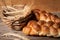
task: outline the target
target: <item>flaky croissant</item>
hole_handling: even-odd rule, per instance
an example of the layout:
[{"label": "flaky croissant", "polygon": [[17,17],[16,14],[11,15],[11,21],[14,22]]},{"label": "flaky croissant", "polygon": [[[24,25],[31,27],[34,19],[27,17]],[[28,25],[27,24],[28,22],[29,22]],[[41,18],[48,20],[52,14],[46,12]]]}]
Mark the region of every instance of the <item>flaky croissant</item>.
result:
[{"label": "flaky croissant", "polygon": [[[28,35],[33,35],[46,36],[51,36],[56,37],[60,37],[60,24],[56,23],[54,23],[51,21],[46,22],[44,21],[37,22],[32,20],[32,21],[29,22],[26,27],[24,27],[22,31],[24,31],[22,32]],[[52,24],[51,25],[51,23],[52,23]],[[49,25],[49,26],[48,27],[48,25]]]}]

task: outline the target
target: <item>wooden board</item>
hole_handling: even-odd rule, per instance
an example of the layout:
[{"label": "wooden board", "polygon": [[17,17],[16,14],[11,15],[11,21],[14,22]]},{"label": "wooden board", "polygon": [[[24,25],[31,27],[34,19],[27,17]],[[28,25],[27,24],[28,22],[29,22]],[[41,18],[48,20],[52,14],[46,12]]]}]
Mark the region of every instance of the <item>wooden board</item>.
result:
[{"label": "wooden board", "polygon": [[[60,12],[60,0],[5,0],[7,6],[8,5],[13,5],[11,4],[15,5],[24,4],[29,4],[27,3],[34,1],[33,2],[35,6],[35,8],[39,8],[43,10],[46,10],[50,12],[52,11],[55,12]],[[5,4],[1,1],[3,0],[0,0],[0,6],[4,5]],[[30,4],[31,4],[32,3],[30,3]],[[34,8],[34,7],[33,6],[33,8]]]}]

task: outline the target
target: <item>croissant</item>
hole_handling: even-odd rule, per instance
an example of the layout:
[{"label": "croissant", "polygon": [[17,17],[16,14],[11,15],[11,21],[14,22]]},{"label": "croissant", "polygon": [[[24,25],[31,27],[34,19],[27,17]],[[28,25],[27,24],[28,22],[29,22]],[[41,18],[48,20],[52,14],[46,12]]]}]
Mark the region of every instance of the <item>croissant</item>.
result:
[{"label": "croissant", "polygon": [[[46,22],[44,21],[37,22],[33,20],[29,22],[26,27],[23,28],[22,32],[26,34],[27,35],[33,35],[46,36],[51,36],[56,37],[60,37],[60,24],[56,23],[54,23],[51,21]],[[43,24],[42,25],[42,23],[43,23]],[[51,25],[51,23],[52,23],[52,24]],[[49,25],[49,26],[48,27],[48,25]]]}]

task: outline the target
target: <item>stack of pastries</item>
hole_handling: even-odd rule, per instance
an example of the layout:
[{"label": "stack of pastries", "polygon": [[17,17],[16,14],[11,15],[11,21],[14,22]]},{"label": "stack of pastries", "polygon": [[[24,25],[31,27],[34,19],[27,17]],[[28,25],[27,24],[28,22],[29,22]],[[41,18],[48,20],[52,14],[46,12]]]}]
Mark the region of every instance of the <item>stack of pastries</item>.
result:
[{"label": "stack of pastries", "polygon": [[31,11],[35,14],[36,18],[38,21],[34,20],[29,21],[26,26],[22,29],[22,32],[26,34],[27,35],[36,35],[43,36],[47,36],[60,37],[60,18],[56,15],[51,14],[53,13],[49,13],[45,11],[42,11],[38,9],[35,9]]}]

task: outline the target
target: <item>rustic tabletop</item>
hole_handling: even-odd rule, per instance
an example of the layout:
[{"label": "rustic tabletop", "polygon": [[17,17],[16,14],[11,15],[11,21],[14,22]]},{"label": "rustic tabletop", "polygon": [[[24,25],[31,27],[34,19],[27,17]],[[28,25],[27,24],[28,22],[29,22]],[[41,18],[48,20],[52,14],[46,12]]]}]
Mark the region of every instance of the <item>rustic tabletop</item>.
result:
[{"label": "rustic tabletop", "polygon": [[[9,37],[2,37],[3,34],[8,33],[13,33],[11,32],[16,33],[17,33],[17,34],[25,36],[23,33],[19,31],[16,31],[12,30],[5,25],[4,26],[4,22],[3,24],[1,20],[0,23],[0,40],[15,40],[13,39],[17,40],[19,40],[11,36]],[[60,38],[56,38],[48,37],[40,37],[36,36],[38,37],[34,36],[26,36],[27,37],[31,40],[60,40]]]}]

